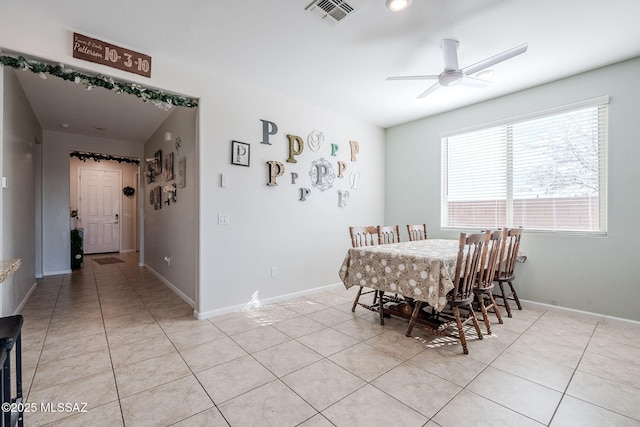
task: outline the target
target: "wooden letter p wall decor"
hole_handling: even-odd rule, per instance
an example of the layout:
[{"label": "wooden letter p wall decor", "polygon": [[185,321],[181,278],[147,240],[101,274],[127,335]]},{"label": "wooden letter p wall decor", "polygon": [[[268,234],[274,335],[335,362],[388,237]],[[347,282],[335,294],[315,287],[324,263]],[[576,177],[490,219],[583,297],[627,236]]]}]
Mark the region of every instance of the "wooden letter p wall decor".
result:
[{"label": "wooden letter p wall decor", "polygon": [[285,171],[285,167],[283,163],[276,161],[269,161],[267,162],[269,169],[269,182],[266,184],[269,186],[277,186],[276,178],[283,175]]}]

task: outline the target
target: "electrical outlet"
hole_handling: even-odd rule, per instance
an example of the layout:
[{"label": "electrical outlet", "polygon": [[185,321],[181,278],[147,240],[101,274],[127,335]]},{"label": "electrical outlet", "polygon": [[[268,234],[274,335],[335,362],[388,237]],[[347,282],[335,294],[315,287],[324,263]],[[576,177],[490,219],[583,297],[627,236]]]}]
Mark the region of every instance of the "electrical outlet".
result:
[{"label": "electrical outlet", "polygon": [[277,277],[278,275],[278,268],[276,266],[272,266],[274,267],[271,267],[271,277]]}]

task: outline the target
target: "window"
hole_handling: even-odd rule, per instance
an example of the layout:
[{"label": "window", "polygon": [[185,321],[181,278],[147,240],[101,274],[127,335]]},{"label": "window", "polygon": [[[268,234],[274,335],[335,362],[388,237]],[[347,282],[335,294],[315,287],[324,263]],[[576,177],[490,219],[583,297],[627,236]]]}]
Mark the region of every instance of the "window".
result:
[{"label": "window", "polygon": [[597,234],[606,234],[606,157],[608,96],[580,103],[468,130],[453,132],[442,136],[443,174],[443,205],[442,225],[446,228],[490,228],[523,226],[527,230]]}]

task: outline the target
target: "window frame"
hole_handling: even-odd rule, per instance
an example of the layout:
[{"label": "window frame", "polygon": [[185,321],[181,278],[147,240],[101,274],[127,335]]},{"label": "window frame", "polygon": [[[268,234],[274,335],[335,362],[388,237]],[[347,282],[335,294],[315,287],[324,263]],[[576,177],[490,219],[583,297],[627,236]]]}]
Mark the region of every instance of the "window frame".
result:
[{"label": "window frame", "polygon": [[[448,157],[448,138],[477,131],[500,127],[507,127],[526,122],[589,108],[604,108],[604,112],[598,120],[599,125],[598,142],[599,169],[598,176],[599,230],[530,229],[524,228],[527,233],[558,235],[598,236],[607,236],[608,230],[608,157],[609,137],[608,133],[609,113],[609,96],[601,96],[586,100],[498,120],[469,127],[441,133],[441,226],[441,230],[468,230],[478,228],[471,226],[455,226],[447,225],[447,219]],[[507,218],[505,227],[514,227],[513,220],[513,169],[512,156],[507,155],[508,160],[506,165],[510,178],[506,178],[507,194],[507,200],[505,212]],[[512,148],[512,144],[508,144],[507,149]]]}]

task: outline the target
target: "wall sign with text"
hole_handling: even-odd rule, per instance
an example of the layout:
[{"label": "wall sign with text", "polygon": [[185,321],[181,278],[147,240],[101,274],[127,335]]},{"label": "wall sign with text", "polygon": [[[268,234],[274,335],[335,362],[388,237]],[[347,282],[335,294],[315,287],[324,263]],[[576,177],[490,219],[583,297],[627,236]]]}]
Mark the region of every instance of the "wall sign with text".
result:
[{"label": "wall sign with text", "polygon": [[147,77],[151,77],[151,57],[147,55],[127,49],[96,39],[78,33],[74,33],[73,38],[73,57],[79,59],[104,65],[121,70],[133,73]]}]

